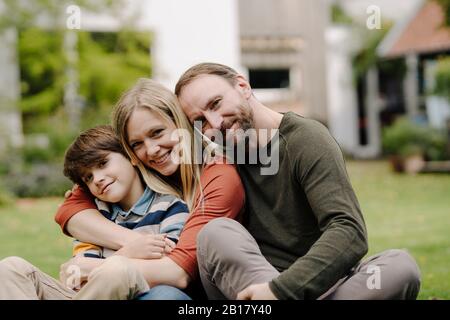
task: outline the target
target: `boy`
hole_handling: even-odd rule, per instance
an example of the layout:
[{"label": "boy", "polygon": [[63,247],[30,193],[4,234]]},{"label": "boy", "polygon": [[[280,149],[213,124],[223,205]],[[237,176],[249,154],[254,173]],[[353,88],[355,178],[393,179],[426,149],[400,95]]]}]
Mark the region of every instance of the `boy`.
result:
[{"label": "boy", "polygon": [[[152,251],[156,259],[174,247],[188,215],[188,209],[184,202],[174,196],[159,194],[146,187],[138,171],[132,165],[110,126],[99,126],[81,133],[68,149],[65,156],[64,174],[80,186],[92,194],[100,212],[108,219],[127,228],[135,230],[150,238],[148,249]],[[80,270],[74,269],[74,277],[63,283],[52,278],[21,258],[10,257],[0,261],[0,299],[132,299],[149,290],[149,286],[138,270],[125,258],[108,249],[74,240],[74,256],[93,258],[108,258],[101,266],[93,270],[87,277],[83,278]],[[73,281],[70,286],[78,290],[80,281],[83,285],[79,291],[69,288],[69,281]]]}]

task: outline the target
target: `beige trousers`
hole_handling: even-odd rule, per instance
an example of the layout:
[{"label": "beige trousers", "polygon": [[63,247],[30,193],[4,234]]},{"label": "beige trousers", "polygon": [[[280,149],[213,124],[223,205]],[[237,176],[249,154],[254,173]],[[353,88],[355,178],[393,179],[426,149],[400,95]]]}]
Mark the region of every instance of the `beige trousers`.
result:
[{"label": "beige trousers", "polygon": [[43,272],[27,261],[18,257],[9,257],[0,261],[0,300],[76,300],[124,300],[136,298],[136,296],[149,290],[149,287],[143,276],[130,262],[126,257],[114,256],[105,260],[103,264],[92,271],[89,275],[87,283],[78,291],[71,290],[62,283]]},{"label": "beige trousers", "polygon": [[[203,227],[197,238],[197,253],[200,275],[204,288],[210,299],[235,299],[238,293],[250,285],[255,284],[269,282],[280,274],[263,256],[255,240],[251,235],[240,223],[228,218],[216,218]],[[392,249],[370,257],[359,263],[351,270],[347,276],[341,279],[317,299],[344,300],[416,299],[420,286],[420,271],[414,259],[405,250]],[[381,276],[378,284],[374,276],[376,269]]]}]

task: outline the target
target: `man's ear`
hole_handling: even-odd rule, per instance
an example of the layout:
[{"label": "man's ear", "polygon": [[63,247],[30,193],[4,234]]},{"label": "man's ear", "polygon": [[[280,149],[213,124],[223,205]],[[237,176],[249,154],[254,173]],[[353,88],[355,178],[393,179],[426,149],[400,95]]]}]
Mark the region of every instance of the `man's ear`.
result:
[{"label": "man's ear", "polygon": [[251,87],[248,81],[242,75],[238,75],[236,78],[236,86],[246,99],[250,98],[252,96],[252,92]]}]

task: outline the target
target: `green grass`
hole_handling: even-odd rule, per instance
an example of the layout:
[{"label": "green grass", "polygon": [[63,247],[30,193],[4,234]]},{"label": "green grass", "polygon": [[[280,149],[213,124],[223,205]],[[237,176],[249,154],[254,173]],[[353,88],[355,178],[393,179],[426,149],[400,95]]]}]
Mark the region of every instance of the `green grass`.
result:
[{"label": "green grass", "polygon": [[[422,175],[412,176],[393,174],[386,162],[353,162],[348,162],[349,174],[360,202],[367,226],[369,237],[369,255],[392,248],[405,248],[416,258],[422,273],[422,285],[419,299],[450,299],[450,175]],[[71,249],[71,240],[62,234],[53,217],[58,205],[62,201],[59,197],[33,200],[18,200],[14,206],[0,208],[0,258],[12,255],[21,256],[56,278],[59,272],[59,265],[70,257]]]},{"label": "green grass", "polygon": [[54,277],[59,277],[59,267],[62,262],[69,259],[71,255],[72,242],[70,238],[63,235],[58,225],[54,222],[53,218],[58,206],[63,200],[59,198],[44,198],[42,199],[23,199],[16,201],[14,206],[0,208],[0,259],[11,255],[20,256],[37,266],[43,271]]},{"label": "green grass", "polygon": [[440,174],[418,175],[414,176],[397,174],[392,173],[387,162],[349,162],[347,166],[352,183],[359,200],[366,223],[369,237],[369,255],[392,248],[406,248],[416,260],[421,270],[422,276],[422,284],[418,299],[450,299],[450,175]]}]

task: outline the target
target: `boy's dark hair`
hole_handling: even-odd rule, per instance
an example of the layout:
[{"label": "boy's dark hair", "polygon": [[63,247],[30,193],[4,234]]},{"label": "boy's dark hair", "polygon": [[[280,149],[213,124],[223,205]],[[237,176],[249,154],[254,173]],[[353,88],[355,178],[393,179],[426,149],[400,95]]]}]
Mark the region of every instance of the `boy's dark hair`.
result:
[{"label": "boy's dark hair", "polygon": [[87,190],[89,190],[83,180],[83,177],[87,170],[97,166],[103,161],[104,161],[110,152],[120,153],[128,159],[128,157],[125,151],[122,147],[119,140],[115,134],[111,126],[107,125],[102,125],[87,130],[81,133],[68,148],[65,153],[64,168],[64,175],[77,184]]}]

